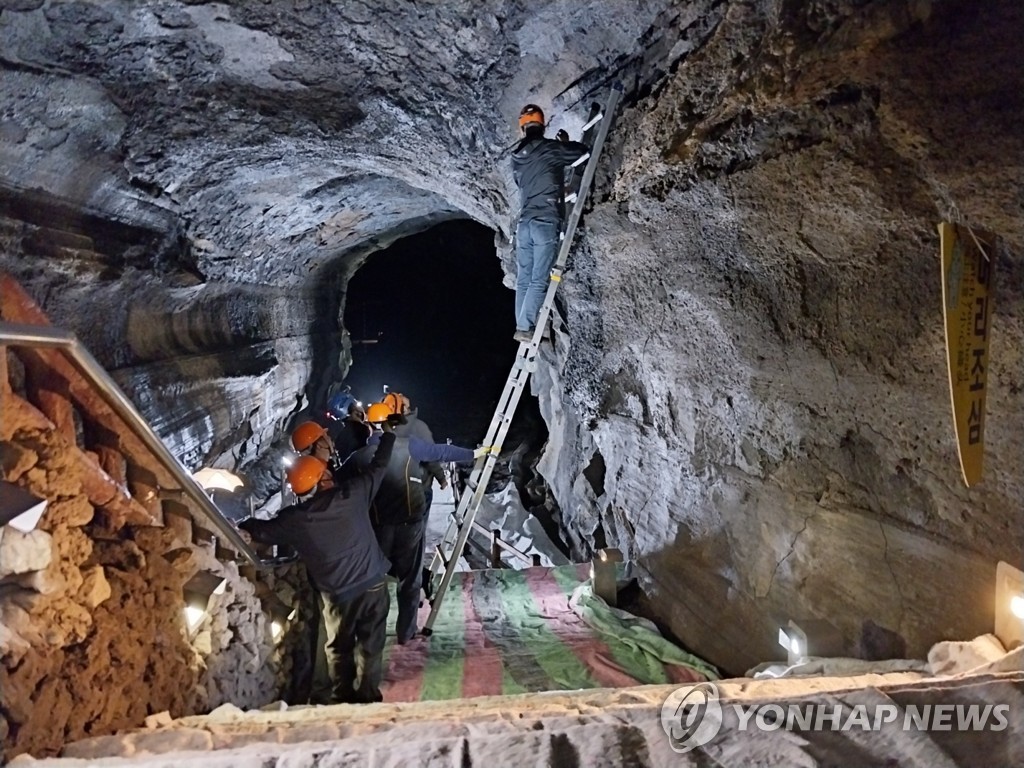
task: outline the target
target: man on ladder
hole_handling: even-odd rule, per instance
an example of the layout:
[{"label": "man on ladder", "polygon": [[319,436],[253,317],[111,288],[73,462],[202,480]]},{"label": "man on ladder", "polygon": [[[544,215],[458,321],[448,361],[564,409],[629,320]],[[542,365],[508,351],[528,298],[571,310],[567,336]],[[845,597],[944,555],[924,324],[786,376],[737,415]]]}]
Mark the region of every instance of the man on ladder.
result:
[{"label": "man on ladder", "polygon": [[[593,136],[593,144],[567,142],[567,136],[557,142],[543,138],[544,117],[536,105],[527,105],[520,115],[520,126],[525,135],[513,154],[514,177],[521,190],[521,214],[517,234],[517,258],[519,262],[516,303],[519,349],[494,414],[467,485],[467,491],[459,500],[443,540],[437,550],[429,570],[431,575],[441,575],[431,602],[431,611],[422,631],[426,635],[431,634],[442,602],[458,567],[458,561],[464,549],[518,403],[536,363],[542,328],[548,321],[587,193],[595,175],[596,165],[622,92],[622,84],[614,83],[604,110],[592,109],[590,119],[583,129],[583,137]],[[564,166],[579,167],[585,160],[585,165],[578,189],[564,198]],[[553,251],[542,226],[538,223],[548,222],[553,233]],[[566,202],[573,204],[561,233],[561,223]],[[543,235],[534,237],[538,228]]]},{"label": "man on ladder", "polygon": [[557,254],[565,207],[564,192],[564,169],[589,153],[589,148],[583,143],[569,141],[566,133],[560,130],[557,141],[544,137],[545,119],[542,110],[534,104],[527,104],[520,113],[519,124],[523,137],[511,154],[514,178],[520,192],[520,215],[515,235],[517,268],[515,304],[516,325],[515,340],[526,343],[531,340]]}]

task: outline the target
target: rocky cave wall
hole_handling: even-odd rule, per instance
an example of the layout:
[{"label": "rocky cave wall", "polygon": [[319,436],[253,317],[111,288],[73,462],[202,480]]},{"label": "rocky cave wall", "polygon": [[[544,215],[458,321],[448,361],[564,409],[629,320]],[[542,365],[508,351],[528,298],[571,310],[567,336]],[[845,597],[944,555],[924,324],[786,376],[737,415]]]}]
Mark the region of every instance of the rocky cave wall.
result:
[{"label": "rocky cave wall", "polygon": [[[564,289],[568,334],[534,385],[554,438],[541,466],[562,508],[562,522],[583,553],[606,541],[637,561],[660,614],[686,644],[735,674],[779,653],[776,631],[788,621],[828,621],[839,631],[849,655],[922,657],[932,642],[992,631],[995,563],[1024,560],[1024,446],[1022,252],[1022,67],[1016,40],[1024,25],[1020,4],[893,3],[729,4],[708,44],[686,58],[655,96],[623,114],[612,139],[615,164]],[[968,491],[961,481],[951,421],[943,334],[936,223],[956,216],[1002,237],[989,373],[984,482]]]},{"label": "rocky cave wall", "polygon": [[[160,525],[118,525],[92,503],[87,468],[73,457],[81,449],[30,405],[18,384],[18,358],[5,355],[14,375],[15,390],[7,388],[7,365],[0,383],[0,464],[2,479],[50,501],[37,527],[26,534],[11,526],[0,527],[0,734],[6,759],[25,752],[38,756],[57,753],[66,741],[140,726],[147,717],[175,717],[211,709],[226,701],[256,708],[276,699],[288,687],[294,650],[303,642],[305,615],[282,623],[283,638],[274,638],[266,609],[273,594],[282,605],[296,605],[310,591],[303,575],[288,566],[258,575],[253,568],[242,569],[220,552],[210,533],[195,525],[185,506],[165,500]],[[223,591],[213,595],[202,619],[189,629],[185,622],[183,585],[201,571],[225,580]]]},{"label": "rocky cave wall", "polygon": [[[637,563],[663,617],[690,648],[735,673],[776,654],[774,630],[788,618],[829,617],[860,654],[919,653],[933,640],[987,631],[995,559],[1021,560],[1020,65],[1015,53],[1022,22],[1017,2],[785,0],[615,3],[343,3],[65,2],[20,0],[0,4],[0,169],[0,266],[16,275],[55,321],[81,335],[184,462],[251,469],[325,382],[344,373],[346,338],[339,324],[345,279],[367,254],[437,221],[468,215],[509,237],[513,197],[505,152],[522,102],[548,105],[553,128],[579,129],[587,103],[619,76],[627,90],[560,307],[566,325],[533,382],[553,437],[541,466],[560,506],[566,535],[582,555],[600,543],[619,547]],[[994,321],[985,484],[968,492],[960,486],[950,431],[939,315],[935,222],[955,213],[1006,238]]]}]

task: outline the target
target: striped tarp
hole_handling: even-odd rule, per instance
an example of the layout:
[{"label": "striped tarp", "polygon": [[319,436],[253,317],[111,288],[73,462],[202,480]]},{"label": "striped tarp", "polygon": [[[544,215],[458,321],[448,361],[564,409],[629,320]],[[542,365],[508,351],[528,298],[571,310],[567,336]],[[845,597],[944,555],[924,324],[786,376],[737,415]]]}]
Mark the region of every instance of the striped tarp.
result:
[{"label": "striped tarp", "polygon": [[[620,622],[607,607],[598,620],[584,621],[568,604],[572,593],[588,576],[589,564],[558,567],[464,572],[456,574],[429,638],[421,636],[402,646],[395,644],[395,604],[390,612],[383,690],[385,701],[434,700],[539,691],[631,686],[644,684],[696,682],[715,677],[714,668],[670,644],[651,630]],[[430,606],[421,607],[420,626],[426,621]]]}]

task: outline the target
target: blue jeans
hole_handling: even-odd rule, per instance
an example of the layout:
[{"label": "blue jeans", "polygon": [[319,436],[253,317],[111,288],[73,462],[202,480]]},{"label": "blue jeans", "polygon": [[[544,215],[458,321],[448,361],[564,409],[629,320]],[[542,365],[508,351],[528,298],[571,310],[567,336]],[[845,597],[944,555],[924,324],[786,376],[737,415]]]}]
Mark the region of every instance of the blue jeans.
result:
[{"label": "blue jeans", "polygon": [[518,331],[529,331],[534,327],[547,290],[551,270],[558,253],[560,225],[557,221],[527,219],[519,221],[516,234],[517,277],[515,302],[516,326]]}]

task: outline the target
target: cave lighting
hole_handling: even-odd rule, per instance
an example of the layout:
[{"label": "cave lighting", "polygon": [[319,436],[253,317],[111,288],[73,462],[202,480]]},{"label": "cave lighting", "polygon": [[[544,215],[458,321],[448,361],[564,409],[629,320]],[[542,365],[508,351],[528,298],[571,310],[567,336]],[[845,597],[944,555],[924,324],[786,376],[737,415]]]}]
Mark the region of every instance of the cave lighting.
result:
[{"label": "cave lighting", "polygon": [[8,525],[24,533],[29,533],[35,528],[47,506],[48,500],[37,497],[21,487],[5,481],[0,481],[0,525]]},{"label": "cave lighting", "polygon": [[779,645],[785,649],[787,653],[787,663],[791,665],[799,664],[805,660],[807,649],[807,640],[806,635],[802,629],[792,621],[788,621],[788,633],[786,628],[779,628],[778,641]]},{"label": "cave lighting", "polygon": [[1008,651],[1024,644],[1024,571],[1001,560],[997,565],[994,601],[994,634]]},{"label": "cave lighting", "polygon": [[270,620],[271,637],[275,644],[281,641],[288,624],[296,618],[298,610],[285,603],[275,592],[262,599],[264,609]]},{"label": "cave lighting", "polygon": [[185,605],[184,611],[187,629],[190,636],[197,630],[207,613],[210,601],[213,595],[223,594],[226,589],[227,583],[226,579],[207,572],[200,571],[183,586],[183,594]]},{"label": "cave lighting", "polygon": [[1014,616],[1024,621],[1024,595],[1014,595],[1010,602],[1010,609]]},{"label": "cave lighting", "polygon": [[204,468],[193,474],[193,477],[200,486],[205,490],[222,489],[232,493],[236,488],[244,486],[244,481],[238,476],[229,471],[222,469]]},{"label": "cave lighting", "polygon": [[205,615],[205,608],[192,605],[186,605],[185,610],[186,623],[190,633],[196,630]]}]

